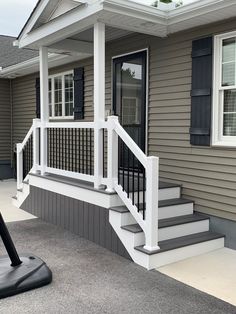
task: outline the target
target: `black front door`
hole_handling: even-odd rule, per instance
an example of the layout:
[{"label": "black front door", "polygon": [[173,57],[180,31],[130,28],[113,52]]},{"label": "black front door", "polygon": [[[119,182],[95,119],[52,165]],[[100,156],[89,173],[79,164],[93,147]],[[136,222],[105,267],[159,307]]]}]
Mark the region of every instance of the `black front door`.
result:
[{"label": "black front door", "polygon": [[[114,114],[119,116],[119,120],[121,124],[126,131],[137,144],[143,152],[145,152],[146,124],[146,97],[147,51],[140,52],[116,58],[113,61],[113,108]],[[126,161],[120,158],[120,167],[126,167]]]}]

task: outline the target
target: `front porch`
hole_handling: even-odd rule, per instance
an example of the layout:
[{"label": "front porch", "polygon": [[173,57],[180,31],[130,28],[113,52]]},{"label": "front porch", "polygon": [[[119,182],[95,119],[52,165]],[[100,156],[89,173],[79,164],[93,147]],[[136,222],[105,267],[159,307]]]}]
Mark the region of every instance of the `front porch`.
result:
[{"label": "front porch", "polygon": [[[107,21],[108,16],[91,16],[91,12],[80,20],[77,14],[78,23],[74,24],[64,14],[20,36],[19,46],[39,48],[40,55],[40,109],[40,119],[34,119],[31,127],[23,142],[17,145],[17,185],[18,193],[15,201],[18,206],[25,206],[28,210],[32,207],[28,202],[35,201],[38,214],[41,218],[57,217],[53,222],[67,225],[69,207],[64,204],[58,213],[56,197],[63,203],[63,197],[70,203],[72,199],[77,201],[76,222],[81,221],[83,230],[88,227],[88,222],[93,231],[96,230],[95,217],[99,211],[106,216],[105,224],[101,224],[102,219],[98,218],[98,225],[103,231],[109,241],[107,234],[111,233],[115,243],[108,248],[117,247],[117,253],[124,250],[136,263],[150,269],[185,258],[220,248],[224,246],[224,236],[209,231],[209,218],[195,213],[192,200],[183,199],[180,185],[159,182],[159,157],[150,155],[146,143],[142,140],[142,145],[129,134],[122,115],[110,115],[115,107],[114,88],[115,79],[106,81],[106,64],[112,61],[106,58],[106,40],[125,36],[134,30],[125,19],[121,29]],[[68,119],[62,122],[55,112],[62,111],[65,117],[66,108],[61,108],[61,103],[52,92],[59,89],[50,87],[48,61],[48,53],[53,51],[70,54],[79,59],[92,58],[93,83],[91,87],[93,96],[92,105],[93,118],[86,122],[76,121],[84,118],[81,102],[86,102],[82,80],[85,74],[82,70],[74,72],[74,85],[79,84],[80,95],[74,90],[74,97],[80,103],[74,104],[74,118],[67,114]],[[137,121],[140,114],[140,128],[143,139],[148,136],[147,112],[149,107],[148,78],[148,52],[142,61],[143,72],[138,73],[139,81],[129,67],[129,81],[126,85],[139,86],[142,81],[142,93],[140,97],[144,110],[136,110],[135,117]],[[81,207],[94,208],[91,220],[83,221],[84,217],[78,217]],[[141,23],[136,31],[146,34],[152,33],[147,25],[141,25],[142,16],[134,16],[133,22]],[[161,21],[155,20],[156,36],[163,36]],[[108,111],[106,105],[106,96],[113,93],[113,101]],[[88,7],[81,4],[81,14],[88,13]],[[51,207],[45,212],[45,199],[50,200]],[[52,107],[53,100],[57,105],[57,109]],[[134,80],[136,84],[130,84],[130,78]],[[65,99],[65,91],[60,96]],[[62,86],[69,83],[63,80]],[[124,104],[121,97],[120,107]]]}]

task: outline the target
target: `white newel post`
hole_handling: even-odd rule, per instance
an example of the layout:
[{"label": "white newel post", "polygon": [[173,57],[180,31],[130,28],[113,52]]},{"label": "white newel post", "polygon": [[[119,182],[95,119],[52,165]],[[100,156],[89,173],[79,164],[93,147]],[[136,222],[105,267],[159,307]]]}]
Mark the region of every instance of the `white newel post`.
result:
[{"label": "white newel post", "polygon": [[39,141],[40,123],[40,119],[34,119],[33,122],[33,168],[32,170],[34,173],[37,172],[39,165]]},{"label": "white newel post", "polygon": [[41,126],[41,142],[40,153],[41,159],[40,157],[41,165],[41,174],[44,175],[45,173],[45,168],[47,165],[47,132],[46,125],[44,125],[48,122],[49,118],[48,97],[48,49],[45,47],[40,47],[39,53],[40,59],[40,104]]},{"label": "white newel post", "polygon": [[17,189],[20,189],[22,187],[23,179],[23,154],[22,145],[23,144],[19,143],[17,145]]},{"label": "white newel post", "polygon": [[159,174],[159,157],[147,157],[146,181],[146,233],[145,231],[146,240],[145,249],[152,251],[159,249],[158,242],[158,196]]},{"label": "white newel post", "polygon": [[108,180],[106,192],[113,192],[114,190],[114,183],[118,181],[118,136],[114,129],[115,129],[115,125],[118,121],[118,117],[116,116],[109,116],[108,119],[108,135],[107,156],[107,178]]},{"label": "white newel post", "polygon": [[105,23],[97,22],[94,26],[94,120],[95,124],[94,135],[94,175],[95,179],[94,186],[95,188],[99,189],[101,185],[101,181],[103,174],[103,131],[101,127],[101,123],[105,122]]}]

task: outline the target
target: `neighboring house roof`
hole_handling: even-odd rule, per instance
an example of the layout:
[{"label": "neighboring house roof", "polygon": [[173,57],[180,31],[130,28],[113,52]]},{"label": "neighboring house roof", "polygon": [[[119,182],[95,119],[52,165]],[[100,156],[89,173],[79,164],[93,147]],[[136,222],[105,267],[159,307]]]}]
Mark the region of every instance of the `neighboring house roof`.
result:
[{"label": "neighboring house roof", "polygon": [[20,49],[17,47],[12,45],[15,40],[15,37],[0,35],[0,68],[4,68],[20,63],[36,57],[38,56],[38,51],[33,50],[29,49]]}]

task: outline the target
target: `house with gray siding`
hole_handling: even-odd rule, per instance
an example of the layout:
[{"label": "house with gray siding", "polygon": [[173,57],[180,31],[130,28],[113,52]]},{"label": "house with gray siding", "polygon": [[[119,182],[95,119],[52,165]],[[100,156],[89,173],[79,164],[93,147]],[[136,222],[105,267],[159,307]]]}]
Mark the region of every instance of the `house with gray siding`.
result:
[{"label": "house with gray siding", "polygon": [[236,227],[236,4],[233,0],[223,1],[202,0],[178,7],[174,5],[159,4],[158,8],[127,0],[66,0],[60,1],[40,0],[14,43],[14,49],[20,54],[27,51],[34,54],[3,67],[0,73],[1,107],[0,140],[0,160],[14,166],[17,174],[17,193],[13,200],[14,204],[49,222],[59,225],[125,257],[148,269],[154,268],[226,246],[235,249]]}]

